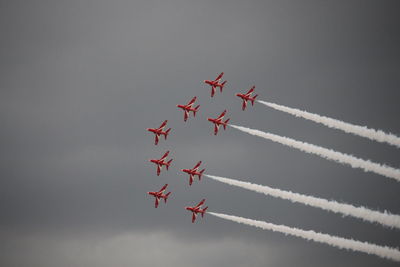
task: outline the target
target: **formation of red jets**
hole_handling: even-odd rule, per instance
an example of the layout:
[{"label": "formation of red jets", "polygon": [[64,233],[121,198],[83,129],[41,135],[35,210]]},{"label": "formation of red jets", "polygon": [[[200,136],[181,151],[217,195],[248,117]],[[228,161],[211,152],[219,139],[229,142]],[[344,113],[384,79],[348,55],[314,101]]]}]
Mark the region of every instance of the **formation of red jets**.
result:
[{"label": "formation of red jets", "polygon": [[[195,116],[199,109],[200,105],[194,107],[197,97],[195,96],[185,105],[178,105],[176,106],[184,111],[184,122],[186,122],[190,116],[190,112]],[[148,128],[147,131],[152,132],[155,136],[155,140],[154,144],[158,145],[161,135],[166,140],[171,128],[165,129],[168,121],[166,120],[157,128]],[[200,182],[205,169],[199,170],[202,163],[200,160],[192,169],[182,169],[181,171],[189,175],[189,186],[191,186],[196,176]],[[222,72],[213,80],[204,80],[204,83],[211,86],[211,97],[214,97],[218,87],[222,93],[226,80],[222,82],[223,72]],[[208,118],[207,120],[214,124],[214,134],[216,136],[221,125],[225,131],[230,119],[223,120],[227,110],[225,110],[216,118]],[[173,159],[166,161],[170,151],[166,151],[160,159],[150,159],[149,161],[157,165],[157,176],[159,176],[164,165],[168,171]],[[247,102],[250,101],[253,107],[255,99],[258,95],[251,96],[256,86],[252,86],[247,93],[237,93],[236,96],[242,98],[242,110],[245,110],[247,106]],[[164,199],[164,202],[167,203],[167,199],[171,192],[165,193],[168,184],[165,184],[159,191],[147,193],[155,198],[155,208],[158,207],[160,200]],[[201,214],[202,218],[209,207],[201,208],[205,201],[203,198],[196,206],[184,208],[192,213],[192,223],[194,223],[198,214]]]}]

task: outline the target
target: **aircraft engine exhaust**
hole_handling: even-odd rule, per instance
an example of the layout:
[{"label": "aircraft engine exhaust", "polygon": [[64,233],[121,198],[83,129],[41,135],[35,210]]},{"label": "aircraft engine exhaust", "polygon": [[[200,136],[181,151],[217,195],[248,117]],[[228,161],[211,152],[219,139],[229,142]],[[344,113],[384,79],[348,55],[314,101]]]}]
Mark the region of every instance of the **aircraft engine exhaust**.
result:
[{"label": "aircraft engine exhaust", "polygon": [[326,199],[309,196],[273,188],[266,186],[250,183],[228,178],[204,174],[204,176],[217,181],[230,185],[239,187],[270,196],[288,200],[306,205],[341,214],[347,216],[351,216],[366,221],[400,229],[400,216],[384,212],[375,211],[364,207],[358,207],[348,204],[340,203],[335,201],[331,201]]},{"label": "aircraft engine exhaust", "polygon": [[363,126],[355,125],[348,123],[335,119],[320,115],[311,113],[297,109],[284,106],[273,103],[260,100],[256,100],[257,102],[274,109],[280,111],[299,117],[318,123],[322,124],[328,127],[341,130],[347,133],[349,133],[370,139],[375,141],[389,144],[400,148],[400,137],[395,135],[386,133],[381,130],[377,130],[373,129]]},{"label": "aircraft engine exhaust", "polygon": [[208,214],[227,220],[242,224],[243,224],[260,228],[264,230],[268,230],[298,237],[320,243],[323,243],[338,248],[367,253],[368,254],[395,261],[400,262],[400,251],[394,248],[369,243],[330,235],[329,234],[319,233],[312,230],[304,230],[283,225],[278,225],[262,221],[254,220],[236,216],[212,212],[208,212]]},{"label": "aircraft engine exhaust", "polygon": [[326,159],[349,165],[354,168],[358,168],[362,169],[367,172],[372,172],[386,177],[395,179],[396,181],[400,181],[400,170],[387,166],[367,160],[362,159],[346,154],[322,147],[307,143],[299,141],[286,137],[281,136],[266,132],[263,132],[258,130],[240,126],[230,124],[230,126],[243,132],[266,139],[300,150],[307,153],[314,154]]}]

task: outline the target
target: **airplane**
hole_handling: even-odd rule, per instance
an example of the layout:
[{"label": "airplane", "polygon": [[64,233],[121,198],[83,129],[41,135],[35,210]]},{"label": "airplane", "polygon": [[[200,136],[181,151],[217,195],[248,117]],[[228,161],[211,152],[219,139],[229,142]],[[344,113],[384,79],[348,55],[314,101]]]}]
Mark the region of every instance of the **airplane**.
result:
[{"label": "airplane", "polygon": [[156,164],[157,166],[157,175],[158,177],[161,171],[163,166],[166,166],[167,171],[173,159],[171,159],[167,162],[165,162],[165,160],[169,153],[169,151],[168,151],[159,159],[149,159],[149,161]]},{"label": "airplane", "polygon": [[189,174],[189,185],[191,185],[193,181],[195,175],[197,175],[199,179],[200,182],[201,178],[201,177],[205,169],[199,171],[199,166],[201,165],[202,161],[200,161],[191,169],[182,169],[181,171],[185,172],[185,173]]},{"label": "airplane", "polygon": [[214,135],[217,135],[219,128],[220,125],[222,125],[225,131],[226,129],[227,124],[230,119],[227,119],[224,123],[222,120],[226,113],[226,110],[224,110],[220,115],[219,117],[214,119],[215,118],[208,118],[208,122],[209,121],[213,123],[214,123]]},{"label": "airplane", "polygon": [[216,91],[217,86],[218,87],[220,88],[220,92],[222,92],[223,88],[227,81],[225,79],[225,81],[221,83],[222,76],[224,75],[224,72],[223,72],[219,74],[215,80],[204,80],[204,84],[205,83],[211,86],[211,97],[213,97]]},{"label": "airplane", "polygon": [[201,106],[199,105],[194,108],[192,107],[194,103],[195,102],[197,97],[195,96],[190,100],[188,104],[184,105],[177,105],[177,107],[182,109],[184,112],[184,122],[185,120],[185,123],[189,116],[189,112],[191,111],[193,112],[193,116],[195,117],[199,107]]},{"label": "airplane", "polygon": [[251,93],[254,91],[255,87],[254,85],[246,94],[237,93],[236,96],[242,98],[243,102],[242,106],[242,110],[246,110],[245,109],[247,105],[247,101],[251,101],[253,107],[255,99],[259,95],[254,95],[252,98]]},{"label": "airplane", "polygon": [[168,121],[169,120],[165,120],[160,126],[161,127],[155,128],[147,128],[147,131],[151,132],[155,134],[155,145],[157,145],[159,140],[159,137],[163,134],[166,141],[169,131],[170,133],[171,128],[165,131],[163,131]]},{"label": "airplane", "polygon": [[199,202],[196,206],[192,207],[185,207],[185,209],[192,212],[192,223],[194,223],[198,212],[199,213],[200,213],[203,218],[208,207],[201,209],[201,206],[204,204],[205,200],[204,198],[203,200]]},{"label": "airplane", "polygon": [[165,191],[168,185],[169,184],[165,184],[159,191],[153,192],[146,192],[150,195],[154,196],[155,198],[155,208],[157,208],[159,203],[160,199],[164,199],[164,202],[167,203],[168,196],[172,193],[170,192],[169,192],[166,194],[164,194]]}]

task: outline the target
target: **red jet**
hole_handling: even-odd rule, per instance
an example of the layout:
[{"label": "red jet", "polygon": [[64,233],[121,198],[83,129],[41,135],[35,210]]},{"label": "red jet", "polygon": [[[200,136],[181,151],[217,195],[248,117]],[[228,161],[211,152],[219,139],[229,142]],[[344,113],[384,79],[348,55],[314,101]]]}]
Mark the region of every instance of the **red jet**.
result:
[{"label": "red jet", "polygon": [[159,137],[163,134],[166,141],[168,134],[171,129],[170,127],[167,131],[163,131],[168,121],[166,119],[161,125],[159,128],[147,128],[147,130],[155,134],[155,145],[157,145],[159,140]]},{"label": "red jet", "polygon": [[203,218],[208,207],[201,209],[201,206],[204,204],[205,200],[204,198],[203,200],[196,205],[197,206],[191,207],[185,207],[186,209],[187,210],[192,212],[192,223],[194,223],[198,212],[199,213],[200,213]]},{"label": "red jet", "polygon": [[173,159],[171,159],[167,162],[165,162],[165,160],[169,153],[169,151],[168,151],[159,159],[150,159],[149,161],[156,164],[157,166],[157,175],[158,177],[161,171],[163,166],[166,166],[167,171]]},{"label": "red jet", "polygon": [[220,115],[219,117],[214,119],[215,118],[208,118],[208,122],[209,121],[213,123],[214,123],[214,135],[217,135],[219,128],[220,125],[222,125],[225,131],[226,129],[227,124],[230,119],[227,119],[224,123],[222,120],[226,113],[226,110],[224,110]]},{"label": "red jet", "polygon": [[254,91],[255,87],[254,85],[246,94],[237,93],[236,96],[242,98],[243,102],[242,106],[242,110],[246,110],[245,109],[247,105],[247,101],[251,101],[253,107],[255,99],[259,95],[254,95],[252,98],[251,93]]},{"label": "red jet", "polygon": [[199,105],[194,108],[192,107],[194,103],[195,102],[197,97],[196,96],[192,98],[188,104],[184,105],[177,105],[177,107],[182,109],[184,112],[184,121],[186,122],[189,116],[190,111],[192,111],[194,117],[196,116],[196,112],[197,112],[200,105]]},{"label": "red jet", "polygon": [[197,175],[199,179],[200,182],[201,178],[201,177],[205,169],[199,171],[199,166],[201,165],[202,161],[200,161],[191,169],[182,169],[182,171],[188,174],[189,174],[189,185],[191,185],[194,179],[194,176]]},{"label": "red jet", "polygon": [[220,75],[218,75],[216,79],[211,81],[212,80],[204,80],[204,84],[205,83],[211,86],[211,97],[213,97],[216,91],[217,86],[218,87],[220,88],[220,92],[222,92],[223,88],[227,81],[225,79],[225,81],[221,83],[222,75],[223,77],[224,73],[223,71]]},{"label": "red jet", "polygon": [[155,198],[155,208],[157,208],[159,203],[160,199],[164,199],[164,202],[167,203],[168,196],[172,193],[170,192],[169,192],[166,194],[164,194],[165,191],[168,185],[169,184],[165,184],[159,191],[155,192],[146,192],[150,195],[154,196]]}]

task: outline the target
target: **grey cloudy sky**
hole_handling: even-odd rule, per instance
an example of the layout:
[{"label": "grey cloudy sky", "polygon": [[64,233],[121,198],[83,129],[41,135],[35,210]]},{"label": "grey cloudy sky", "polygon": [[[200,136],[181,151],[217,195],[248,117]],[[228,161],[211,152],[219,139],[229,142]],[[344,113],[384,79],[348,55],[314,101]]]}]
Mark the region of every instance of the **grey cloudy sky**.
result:
[{"label": "grey cloudy sky", "polygon": [[[49,1],[15,1],[0,1],[0,72],[0,260],[4,266],[185,266],[393,266],[398,264],[372,256],[351,252],[221,220],[210,215],[191,225],[190,215],[182,208],[206,198],[211,210],[400,248],[400,231],[272,198],[205,179],[189,188],[187,178],[179,169],[193,166],[199,160],[203,160],[207,173],[245,180],[274,187],[400,214],[400,185],[392,179],[350,168],[230,129],[214,137],[206,117],[216,115],[226,108],[233,123],[294,138],[399,168],[400,151],[393,147],[346,134],[257,105],[242,113],[240,100],[233,95],[255,84],[258,98],[390,132],[400,134],[399,114],[400,78],[400,24],[398,1],[189,1],[185,0]],[[168,140],[154,147],[153,136],[144,129],[157,126],[166,118],[173,129]],[[183,113],[174,106],[185,102],[197,95],[201,106],[199,115],[183,124]],[[155,209],[153,201],[146,192],[160,187],[169,182],[172,193],[168,204]],[[155,169],[147,160],[160,155],[170,149],[174,167],[157,177]],[[214,77],[223,70],[228,83],[224,92],[211,99],[210,89],[201,82]]]}]

